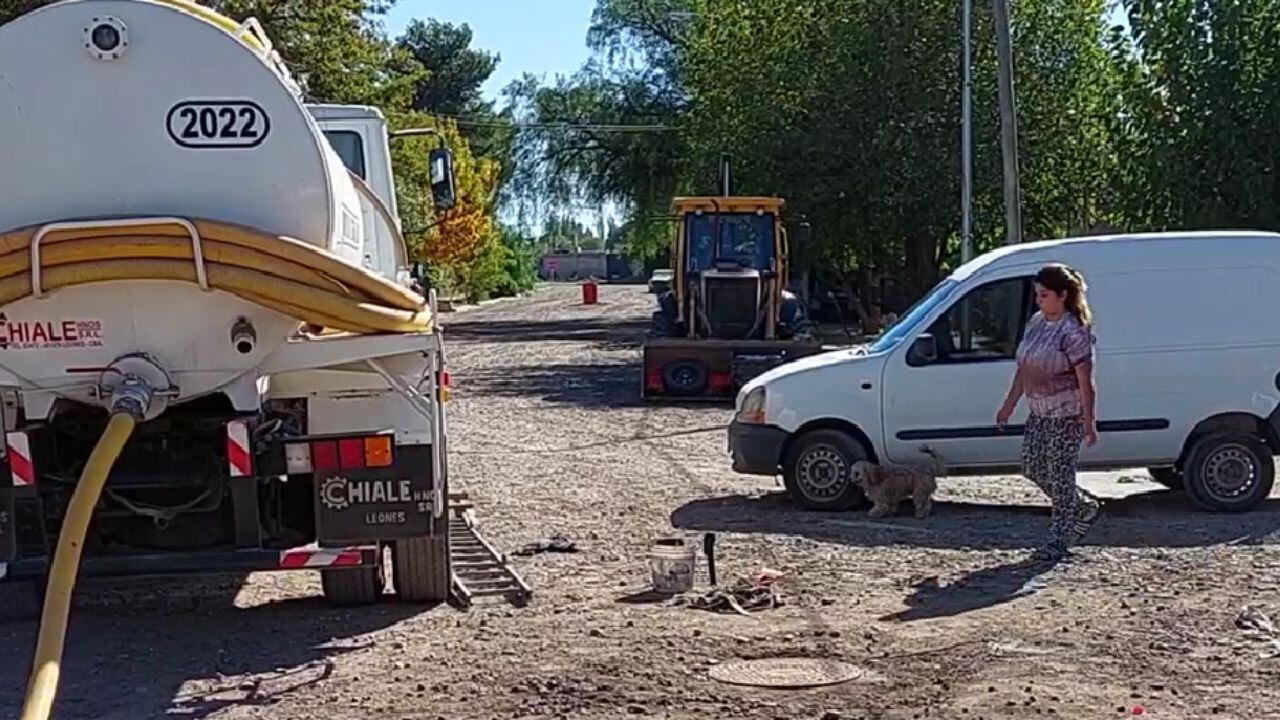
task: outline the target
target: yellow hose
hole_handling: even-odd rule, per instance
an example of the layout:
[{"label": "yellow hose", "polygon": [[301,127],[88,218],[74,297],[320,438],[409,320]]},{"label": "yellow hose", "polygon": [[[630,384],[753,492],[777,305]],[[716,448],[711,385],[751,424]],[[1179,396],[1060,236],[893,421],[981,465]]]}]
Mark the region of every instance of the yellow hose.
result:
[{"label": "yellow hose", "polygon": [[136,424],[133,416],[126,413],[114,413],[110,418],[105,431],[90,455],[67,509],[49,576],[31,678],[21,720],[46,720],[50,714],[59,680],[61,656],[65,639],[69,610],[85,535],[94,509],[110,471]]},{"label": "yellow hose", "polygon": [[[194,222],[199,233],[209,285],[296,318],[310,325],[363,334],[431,331],[433,322],[421,296],[380,276],[354,266],[311,244],[233,224],[203,220]],[[93,228],[53,232],[40,241],[41,286],[46,291],[89,283],[135,280],[167,280],[197,282],[191,239],[181,226],[158,223],[143,226]],[[0,307],[32,295],[29,246],[38,228],[32,227],[0,234]]]},{"label": "yellow hose", "polygon": [[[196,220],[209,286],[293,317],[312,327],[364,334],[432,331],[434,324],[421,296],[364,269],[352,266],[316,246],[229,223]],[[176,224],[159,223],[125,227],[95,227],[49,233],[40,242],[41,285],[44,291],[100,282],[150,280],[197,281],[192,242],[186,230]],[[92,453],[72,497],[51,566],[34,661],[22,720],[47,720],[57,689],[68,616],[84,538],[95,506],[112,467],[135,426],[134,416],[114,411],[104,433]],[[38,227],[0,233],[0,308],[32,295],[30,248]]]}]

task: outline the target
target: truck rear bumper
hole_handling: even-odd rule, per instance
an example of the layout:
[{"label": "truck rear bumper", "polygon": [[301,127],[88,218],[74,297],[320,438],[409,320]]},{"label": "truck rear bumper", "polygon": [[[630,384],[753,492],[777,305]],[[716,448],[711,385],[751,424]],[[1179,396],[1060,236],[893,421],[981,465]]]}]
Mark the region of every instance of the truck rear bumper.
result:
[{"label": "truck rear bumper", "polygon": [[729,425],[728,436],[729,451],[732,457],[734,471],[742,474],[772,476],[778,475],[781,466],[783,449],[789,436],[785,430],[768,425],[748,424],[735,421]]},{"label": "truck rear bumper", "polygon": [[[282,570],[320,570],[324,569],[372,567],[377,564],[379,548],[374,545],[337,548],[322,548],[307,546],[285,550],[249,549],[218,551],[183,552],[87,557],[82,561],[81,575],[99,577],[191,574],[230,572],[256,572]],[[6,580],[42,579],[46,570],[46,558],[27,558],[8,564]]]}]

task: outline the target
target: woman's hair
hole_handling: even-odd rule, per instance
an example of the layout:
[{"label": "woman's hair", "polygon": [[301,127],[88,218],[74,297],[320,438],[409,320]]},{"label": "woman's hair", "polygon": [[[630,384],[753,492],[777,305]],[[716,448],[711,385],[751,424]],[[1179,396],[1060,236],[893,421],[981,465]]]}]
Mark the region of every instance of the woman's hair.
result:
[{"label": "woman's hair", "polygon": [[1086,297],[1087,286],[1080,272],[1064,264],[1052,263],[1041,268],[1035,277],[1035,282],[1047,289],[1060,294],[1065,294],[1065,307],[1085,327],[1092,327],[1092,316]]}]

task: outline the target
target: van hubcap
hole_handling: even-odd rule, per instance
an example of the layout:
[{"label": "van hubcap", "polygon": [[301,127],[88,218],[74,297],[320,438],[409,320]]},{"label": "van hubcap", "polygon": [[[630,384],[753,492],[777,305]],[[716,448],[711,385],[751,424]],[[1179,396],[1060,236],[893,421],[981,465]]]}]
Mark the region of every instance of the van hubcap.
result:
[{"label": "van hubcap", "polygon": [[848,465],[842,455],[833,448],[826,446],[819,446],[811,449],[802,457],[797,469],[797,480],[802,492],[811,499],[828,499],[837,496],[848,481]]},{"label": "van hubcap", "polygon": [[1229,500],[1247,493],[1256,481],[1259,474],[1252,454],[1244,447],[1237,445],[1229,445],[1221,448],[1205,460],[1203,474],[1205,487],[1215,498]]}]

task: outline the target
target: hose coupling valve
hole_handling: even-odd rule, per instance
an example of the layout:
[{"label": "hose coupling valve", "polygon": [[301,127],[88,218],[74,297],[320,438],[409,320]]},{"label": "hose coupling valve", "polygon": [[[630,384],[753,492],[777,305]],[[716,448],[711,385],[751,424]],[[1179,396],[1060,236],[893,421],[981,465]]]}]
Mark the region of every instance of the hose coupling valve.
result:
[{"label": "hose coupling valve", "polygon": [[140,422],[144,420],[151,405],[154,394],[152,389],[146,381],[136,376],[127,376],[114,388],[110,399],[109,410],[113,413],[123,412],[132,415],[136,421]]}]

